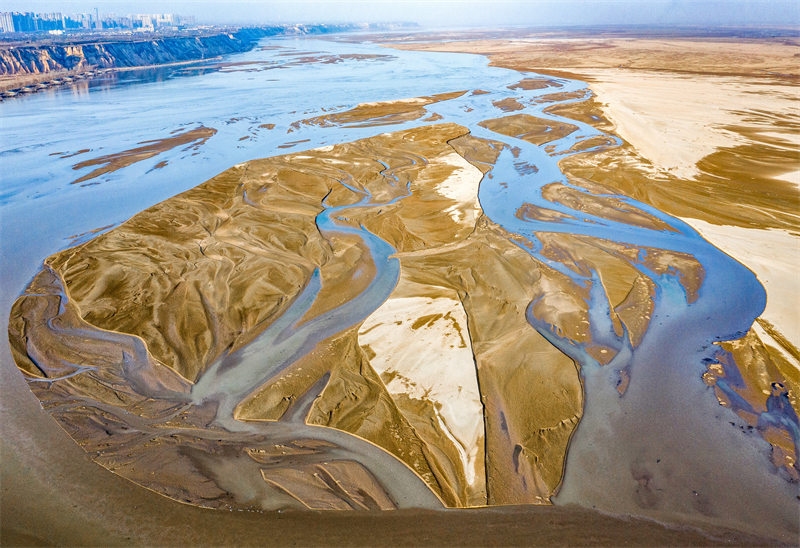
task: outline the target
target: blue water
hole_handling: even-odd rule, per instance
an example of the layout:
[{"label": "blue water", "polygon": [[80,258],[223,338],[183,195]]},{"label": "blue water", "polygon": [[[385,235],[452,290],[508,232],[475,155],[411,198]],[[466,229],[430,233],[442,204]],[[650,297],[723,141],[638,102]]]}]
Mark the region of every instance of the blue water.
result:
[{"label": "blue water", "polygon": [[[557,163],[576,142],[602,134],[591,126],[544,113],[535,98],[548,93],[587,90],[583,82],[556,78],[554,87],[529,91],[507,89],[527,74],[488,66],[486,58],[470,55],[395,51],[371,45],[300,39],[271,39],[261,44],[285,49],[256,50],[226,59],[243,65],[191,75],[183,68],[133,71],[0,103],[1,140],[0,240],[3,317],[45,256],[71,245],[74,235],[119,223],[139,211],[191,187],[243,161],[369,137],[379,133],[434,123],[417,121],[390,126],[359,128],[292,126],[298,120],[352,108],[355,104],[478,89],[491,91],[430,105],[427,111],[469,128],[473,135],[507,143],[490,174],[481,181],[479,200],[488,218],[526,241],[512,240],[537,259],[590,289],[592,339],[616,351],[616,357],[604,367],[590,356],[584,345],[559,336],[556,329],[528,313],[532,326],[580,365],[585,391],[584,417],[571,443],[563,485],[556,502],[585,504],[612,512],[640,514],[669,519],[675,515],[724,524],[751,523],[753,530],[783,535],[797,530],[797,487],[784,480],[769,462],[768,445],[757,435],[746,432],[735,412],[719,406],[714,393],[699,379],[708,361],[721,359],[713,342],[741,337],[764,308],[766,296],[754,274],[701,238],[688,224],[626,197],[615,197],[663,221],[670,229],[654,230],[592,215],[543,199],[542,187],[555,181],[576,188],[561,172]],[[655,307],[649,329],[637,348],[615,333],[609,317],[609,305],[595,271],[584,275],[542,255],[538,232],[586,235],[636,246],[689,253],[701,263],[706,274],[697,299],[690,303],[676,273],[655,274],[639,263],[636,267],[656,284]],[[390,245],[368,231],[337,222],[343,208],[326,208],[317,219],[321,230],[360,236],[376,262],[377,276],[357,299],[291,331],[287,341],[280,322],[240,353],[228,357],[245,377],[231,378],[220,396],[222,361],[196,386],[196,399],[217,397],[222,405],[290,363],[319,340],[360,321],[390,295],[400,270]],[[137,147],[139,143],[203,125],[219,131],[199,148],[180,147],[78,186],[71,183],[94,168],[72,169],[78,161]],[[507,115],[491,103],[509,97],[518,98],[526,114],[574,124],[578,130],[544,148],[479,127],[479,121]],[[290,51],[380,55],[384,57],[328,64],[293,64]],[[517,218],[516,210],[525,203],[563,212],[571,217],[549,222]],[[286,353],[265,370],[246,359],[261,346],[279,344]],[[315,273],[301,299],[285,314],[284,323],[300,318],[320,287]],[[797,427],[778,395],[762,420]],[[616,388],[622,370],[632,379],[623,398]],[[359,206],[373,205],[373,197],[363,193]],[[63,156],[88,148],[92,151],[69,158]],[[4,366],[12,363],[4,346]],[[277,126],[271,130],[257,127],[267,123]]]}]

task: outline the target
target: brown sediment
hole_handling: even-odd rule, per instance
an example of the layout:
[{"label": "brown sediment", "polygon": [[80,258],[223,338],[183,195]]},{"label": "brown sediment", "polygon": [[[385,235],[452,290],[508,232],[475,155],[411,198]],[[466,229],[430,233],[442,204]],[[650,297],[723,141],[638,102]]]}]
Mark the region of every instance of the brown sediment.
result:
[{"label": "brown sediment", "polygon": [[627,328],[628,332],[628,337],[633,348],[639,345],[649,325],[654,305],[655,291],[655,284],[648,278],[640,275],[635,280],[628,294],[623,301],[614,307],[614,312]]},{"label": "brown sediment", "polygon": [[[788,281],[797,268],[797,246],[790,243],[798,233],[800,150],[794,136],[798,129],[791,86],[800,75],[796,61],[797,41],[789,39],[637,39],[495,40],[430,44],[391,44],[397,48],[486,53],[495,65],[584,80],[597,95],[585,101],[549,107],[546,112],[581,121],[623,137],[623,146],[609,147],[600,139],[590,144],[602,147],[597,152],[566,157],[559,165],[572,181],[602,186],[604,193],[629,196],[689,222],[710,241],[752,268],[767,288],[767,310],[743,339],[720,344],[730,352],[745,378],[744,386],[734,388],[758,411],[763,411],[774,381],[784,386],[791,405],[798,410],[796,315],[789,315],[784,303],[797,292]],[[615,311],[628,328],[632,343],[638,345],[651,313],[643,303],[649,302],[653,287],[647,279],[637,278],[624,302]],[[696,297],[703,275],[695,260],[649,249],[645,260],[662,272],[676,265],[690,302]],[[772,428],[760,434],[773,445],[774,463],[796,479],[798,458],[787,432]],[[722,368],[706,373],[706,381],[714,386]],[[721,404],[730,405],[723,393],[716,389]],[[754,428],[755,415],[743,414]],[[577,145],[573,150],[589,148],[589,142]],[[776,249],[768,258],[761,248]],[[754,258],[752,248],[760,246]]]},{"label": "brown sediment", "polygon": [[545,108],[544,112],[565,117],[588,124],[603,131],[613,132],[613,124],[606,119],[598,108],[592,108],[592,99],[587,97],[586,101],[571,103],[551,105]]},{"label": "brown sediment", "polygon": [[536,103],[543,103],[560,102],[573,99],[585,98],[586,92],[582,90],[576,90],[578,91],[566,92],[558,92],[539,96],[534,99]]},{"label": "brown sediment", "polygon": [[570,124],[536,117],[526,114],[514,115],[486,120],[479,123],[483,127],[501,134],[519,138],[537,145],[541,145],[555,141],[577,130],[577,126]]},{"label": "brown sediment", "polygon": [[86,153],[91,151],[91,149],[82,149],[72,153],[53,153],[49,155],[54,156],[58,156],[61,158],[69,158],[82,154]]},{"label": "brown sediment", "polygon": [[[387,507],[386,491],[376,488],[373,475],[353,462],[320,469],[315,460],[331,448],[306,448],[315,440],[267,441],[208,426],[215,409],[206,405],[188,406],[157,396],[163,389],[183,393],[217,358],[248,343],[286,309],[317,267],[323,284],[309,318],[333,308],[365,287],[375,269],[360,243],[345,235],[319,232],[314,221],[324,197],[328,205],[351,205],[361,198],[338,183],[344,177],[382,203],[406,193],[405,185],[389,185],[392,175],[411,184],[412,194],[392,205],[341,211],[342,223],[365,226],[398,249],[403,279],[431,298],[445,291],[467,316],[463,326],[452,317],[428,318],[419,330],[453,325],[462,349],[468,337],[474,355],[468,365],[480,387],[476,419],[484,425],[478,446],[461,448],[453,425],[429,420],[450,403],[402,392],[390,392],[369,363],[376,358],[373,348],[359,346],[357,326],[328,339],[240,403],[235,415],[237,419],[260,424],[294,421],[343,430],[382,447],[410,466],[448,506],[547,502],[560,483],[566,446],[581,413],[580,385],[575,365],[528,325],[524,314],[539,275],[534,259],[507,240],[507,234],[481,217],[477,202],[477,183],[499,153],[499,144],[474,139],[456,125],[439,125],[374,137],[364,141],[243,164],[143,212],[94,240],[47,258],[47,267],[12,310],[9,334],[15,361],[31,379],[31,388],[62,425],[102,465],[150,489],[190,503],[214,507],[249,507],[225,483],[257,473],[264,487],[252,486],[263,498],[312,508]],[[136,363],[149,364],[134,374],[117,360],[121,343]],[[223,457],[240,464],[224,478],[217,478]],[[474,472],[464,468],[464,450],[477,458]],[[405,285],[391,298],[403,298]],[[92,363],[85,371],[73,364]],[[59,309],[60,292],[68,299]],[[363,481],[364,493],[353,491]]]},{"label": "brown sediment", "polygon": [[459,97],[467,91],[460,91],[416,98],[372,103],[364,103],[344,112],[320,116],[295,122],[292,127],[298,128],[302,125],[317,125],[323,127],[341,126],[346,127],[367,127],[398,124],[422,118],[426,113],[425,107],[435,103]]},{"label": "brown sediment", "polygon": [[507,88],[515,91],[515,89],[530,90],[542,89],[555,86],[553,81],[541,78],[525,78]]},{"label": "brown sediment", "polygon": [[83,161],[73,166],[75,170],[93,166],[101,166],[72,182],[73,185],[84,182],[129,166],[136,163],[153,157],[164,152],[180,146],[187,145],[187,148],[196,149],[202,145],[216,133],[216,129],[200,126],[200,127],[182,132],[170,137],[148,141],[140,142],[143,146]]},{"label": "brown sediment", "polygon": [[303,139],[301,140],[291,141],[277,147],[277,148],[282,149],[292,148],[298,144],[300,144],[311,141],[309,140],[311,139]]},{"label": "brown sediment", "polygon": [[494,141],[476,138],[470,135],[464,135],[451,140],[447,143],[461,156],[471,164],[477,168],[484,174],[488,172],[494,164],[500,152],[504,145],[498,141]]},{"label": "brown sediment", "polygon": [[769,77],[789,79],[800,77],[800,72],[796,60],[796,40],[783,38],[769,39],[715,38],[675,38],[655,39],[639,36],[628,38],[603,37],[599,38],[573,38],[561,39],[537,36],[530,40],[521,35],[519,39],[497,39],[405,44],[397,41],[385,45],[398,49],[477,53],[489,56],[492,65],[553,75],[581,74],[581,69],[616,68],[725,75]]},{"label": "brown sediment", "polygon": [[75,234],[68,237],[65,239],[71,240],[75,240],[80,238],[84,236],[91,235],[101,232],[113,226],[115,226],[111,224],[78,234]]},{"label": "brown sediment", "polygon": [[497,100],[492,102],[493,105],[499,109],[505,112],[511,112],[521,110],[525,108],[517,99],[509,97],[501,100]]},{"label": "brown sediment", "polygon": [[254,72],[308,64],[335,64],[350,60],[355,61],[390,60],[395,58],[391,55],[381,54],[342,54],[332,55],[315,52],[286,52],[277,56],[282,57],[293,58],[287,62],[265,61],[246,61],[210,63],[195,67],[188,67],[182,70],[233,72]]},{"label": "brown sediment", "polygon": [[568,153],[580,152],[584,152],[590,149],[605,149],[615,145],[616,143],[612,138],[601,136],[599,137],[594,137],[583,140],[575,144],[569,149]]},{"label": "brown sediment", "polygon": [[576,219],[571,215],[567,214],[560,211],[542,207],[526,203],[517,210],[515,214],[516,217],[523,220],[527,219],[543,221],[547,222],[560,221],[564,219]]},{"label": "brown sediment", "polygon": [[[549,183],[542,188],[542,195],[545,199],[554,203],[558,203],[575,210],[607,219],[619,221],[628,224],[654,230],[668,230],[673,231],[669,225],[652,215],[630,205],[618,198],[609,196],[598,196],[592,193],[578,190],[560,183]],[[575,181],[579,186],[584,180]]]},{"label": "brown sediment", "polygon": [[296,57],[291,64],[334,64],[349,60],[363,61],[366,60],[392,60],[395,56],[383,54],[347,54],[325,55],[305,54],[287,53],[280,55]]},{"label": "brown sediment", "polygon": [[[782,392],[786,393],[790,405],[795,409],[799,408],[798,395],[800,391],[800,372],[797,359],[788,358],[779,349],[771,348],[757,333],[756,325],[738,340],[716,343],[730,354],[743,379],[743,383],[728,382],[728,387],[732,389],[752,406],[756,413],[767,412],[767,399],[773,395],[777,396]],[[773,447],[773,462],[776,467],[787,472],[794,481],[800,480],[800,464],[795,449],[795,443],[788,431],[774,426],[765,427],[758,422],[758,415],[736,408],[738,413],[749,423],[749,429],[759,432]],[[715,387],[715,392],[722,406],[731,406],[727,397],[717,385],[717,381],[726,377],[723,368],[717,364],[711,364],[704,378],[707,384]],[[730,359],[724,355],[720,360],[724,363]]]},{"label": "brown sediment", "polygon": [[396,505],[382,489],[371,474],[356,462],[348,459],[296,467],[268,468],[261,471],[263,477],[266,482],[274,485],[302,503],[309,509],[318,510],[353,510],[370,511],[395,509]]}]

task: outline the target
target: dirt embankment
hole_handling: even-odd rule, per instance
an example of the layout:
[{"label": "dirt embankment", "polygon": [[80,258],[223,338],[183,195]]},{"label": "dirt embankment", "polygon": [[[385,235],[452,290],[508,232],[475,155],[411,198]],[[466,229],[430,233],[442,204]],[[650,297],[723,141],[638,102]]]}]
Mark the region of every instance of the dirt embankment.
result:
[{"label": "dirt embankment", "polygon": [[222,55],[247,51],[262,37],[287,34],[320,34],[353,30],[353,25],[295,25],[247,28],[232,32],[192,36],[167,37],[143,40],[119,40],[104,42],[51,44],[14,47],[4,47],[0,49],[0,91],[18,91],[23,87],[48,81],[56,77],[72,76],[94,70],[152,66],[193,61],[217,57]]},{"label": "dirt embankment", "polygon": [[36,74],[84,68],[108,68],[141,66],[213,57],[224,54],[248,50],[261,33],[239,31],[234,34],[221,34],[208,36],[167,38],[144,41],[122,41],[103,43],[18,47],[0,50],[0,76]]}]

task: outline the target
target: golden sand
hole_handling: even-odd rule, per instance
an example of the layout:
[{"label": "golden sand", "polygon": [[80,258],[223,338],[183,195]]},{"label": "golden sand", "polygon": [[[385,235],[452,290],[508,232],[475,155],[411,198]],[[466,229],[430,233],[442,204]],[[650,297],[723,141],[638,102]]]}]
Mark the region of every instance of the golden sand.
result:
[{"label": "golden sand", "polygon": [[[796,81],[799,76],[796,39],[623,39],[608,37],[566,39],[521,37],[516,38],[419,44],[390,43],[392,48],[479,53],[489,56],[493,65],[585,80],[596,96],[586,101],[551,107],[546,111],[581,121],[624,138],[623,146],[572,156],[560,162],[562,169],[578,186],[598,185],[609,193],[627,195],[686,221],[712,243],[753,270],[767,290],[767,309],[744,338],[721,345],[732,353],[744,373],[748,387],[742,394],[755,409],[763,409],[773,381],[786,387],[791,403],[797,410],[800,370],[796,275],[800,248],[800,225],[798,221],[800,153]],[[786,431],[765,433],[765,438],[773,444],[775,463],[797,478],[797,456]],[[641,304],[648,290],[646,280],[638,280],[630,290],[640,298],[620,304],[616,313],[628,315],[635,309],[639,327],[631,335],[635,340],[646,326],[647,310]],[[580,315],[579,304],[565,294],[559,305]],[[598,207],[582,196],[568,204],[579,209]],[[658,222],[646,215],[637,220],[628,216],[626,222],[647,226]],[[695,291],[703,274],[684,275]],[[519,214],[546,218],[550,213],[528,209]],[[709,370],[706,379],[712,386],[719,375]],[[563,201],[553,190],[565,191],[554,186],[549,199]],[[620,272],[603,280],[619,280]],[[580,338],[581,330],[572,330],[571,336]],[[720,404],[728,405],[719,390]],[[518,127],[512,134],[525,135]]]},{"label": "golden sand", "polygon": [[462,96],[467,91],[460,91],[429,96],[391,101],[368,103],[363,103],[347,111],[302,120],[294,123],[291,127],[298,128],[302,125],[317,125],[323,127],[341,126],[346,128],[379,126],[397,124],[420,119],[427,113],[424,107],[442,101]]},{"label": "golden sand", "polygon": [[[78,399],[87,403],[56,413],[64,428],[87,448],[102,446],[110,416],[97,410],[120,405],[174,424],[165,414],[173,404],[141,397],[142,385],[118,386],[113,345],[96,331],[124,334],[126,345],[142,340],[151,369],[149,386],[165,386],[182,393],[219,357],[248,343],[287,308],[317,267],[322,275],[322,289],[307,320],[359,293],[375,270],[359,239],[342,234],[321,235],[314,222],[325,196],[329,205],[353,204],[359,197],[336,182],[344,176],[383,202],[402,190],[387,184],[381,158],[401,180],[410,181],[412,194],[391,206],[350,210],[347,223],[363,225],[398,249],[403,279],[390,301],[416,295],[424,299],[446,299],[463,312],[455,325],[470,357],[461,367],[473,384],[467,419],[459,388],[444,383],[435,388],[421,376],[403,388],[391,383],[390,375],[404,373],[385,361],[380,376],[370,364],[383,341],[396,337],[390,329],[377,340],[355,327],[332,337],[245,399],[235,414],[243,421],[289,421],[309,388],[323,381],[321,395],[300,418],[309,424],[341,429],[378,444],[410,466],[448,506],[547,502],[560,483],[567,442],[581,415],[581,393],[576,367],[529,326],[523,314],[540,277],[536,263],[482,216],[477,201],[477,183],[499,149],[470,137],[458,126],[441,124],[324,149],[241,164],[207,182],[151,208],[99,237],[46,259],[47,268],[13,309],[9,334],[17,363],[33,379],[74,374],[74,363],[97,363],[102,369],[81,372],[50,385],[31,383],[38,396],[53,404]],[[170,479],[147,477],[149,467],[172,446],[154,440],[146,450],[129,440],[97,454],[98,463],[170,496],[182,482],[193,489],[187,500],[205,505],[220,487],[203,486],[203,471],[170,469]],[[320,473],[334,476],[343,485],[372,477],[362,468],[320,468],[301,463],[261,473],[265,482],[313,509],[367,504],[339,496],[315,482]],[[425,306],[408,310],[411,329],[435,324]],[[64,336],[68,325],[98,339],[94,345]],[[203,407],[181,413],[181,421],[202,425]],[[138,454],[136,468],[119,464],[118,451]],[[65,315],[52,305],[62,289],[69,299]],[[370,500],[382,508],[382,489],[372,483]],[[299,460],[306,453],[288,447],[285,454]],[[58,322],[39,323],[54,316]]]}]

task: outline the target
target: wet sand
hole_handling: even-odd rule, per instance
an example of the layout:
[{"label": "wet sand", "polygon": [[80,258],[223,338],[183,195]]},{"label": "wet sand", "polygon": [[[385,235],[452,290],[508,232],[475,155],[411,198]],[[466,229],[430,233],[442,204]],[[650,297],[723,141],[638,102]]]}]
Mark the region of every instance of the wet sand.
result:
[{"label": "wet sand", "polygon": [[[200,127],[184,131],[165,138],[139,143],[143,146],[82,161],[75,164],[72,169],[78,170],[88,167],[99,166],[87,174],[76,179],[70,184],[78,184],[83,183],[139,162],[144,161],[176,147],[184,146],[186,151],[196,150],[215,134],[217,130],[212,128]],[[154,167],[157,168],[164,167],[165,163],[161,162]],[[90,151],[84,150],[74,154]]]},{"label": "wet sand", "polygon": [[[789,399],[797,406],[800,334],[800,316],[795,305],[798,284],[794,275],[800,265],[798,226],[800,147],[796,138],[799,114],[796,96],[798,42],[790,38],[775,40],[607,38],[601,36],[595,39],[527,38],[420,44],[390,43],[395,48],[469,52],[488,55],[495,65],[544,73],[573,75],[588,82],[596,97],[580,104],[557,106],[548,112],[565,115],[613,131],[627,142],[626,146],[593,155],[571,157],[561,165],[570,176],[590,178],[623,194],[637,198],[685,220],[719,248],[725,250],[754,271],[768,292],[767,307],[761,321],[774,327],[771,333],[754,326],[768,349],[789,388]],[[760,384],[761,394],[770,394],[769,386]]]},{"label": "wet sand", "polygon": [[[417,191],[381,221],[370,215],[352,213],[346,221],[352,227],[360,223],[395,246],[401,267],[400,281],[386,305],[358,331],[345,332],[326,347],[317,347],[315,361],[344,356],[356,366],[344,365],[337,380],[335,374],[305,420],[310,424],[333,426],[371,440],[397,454],[408,441],[393,448],[382,433],[368,430],[350,419],[364,414],[363,408],[351,413],[340,407],[356,385],[369,386],[368,392],[383,391],[377,399],[395,410],[390,413],[419,447],[419,457],[399,455],[451,506],[546,502],[561,482],[564,453],[572,431],[580,418],[580,387],[573,363],[527,326],[524,312],[526,304],[538,296],[547,297],[533,313],[562,328],[575,341],[592,341],[589,333],[570,327],[584,323],[587,313],[584,292],[563,278],[537,266],[527,255],[506,241],[502,230],[483,219],[474,193],[464,192],[465,183],[493,161],[491,147],[462,133],[449,134],[452,150],[437,155],[426,149],[423,155],[429,175],[415,171]],[[512,509],[471,511],[469,515],[404,513],[364,520],[311,517],[327,530],[322,543],[348,544],[405,543],[410,539],[393,533],[412,522],[435,525],[438,530],[424,533],[429,544],[453,544],[452,528],[461,528],[469,516],[487,532],[502,525],[502,538],[510,544],[546,544],[580,542],[592,544],[652,543],[663,544],[701,544],[710,539],[685,531],[667,530],[651,523],[627,520],[628,527],[613,519],[575,508]],[[365,374],[364,357],[399,340],[403,329],[430,329],[454,337],[464,329],[462,313],[467,315],[471,347],[477,362],[477,374],[472,377],[486,398],[484,414],[485,442],[470,436],[472,426],[448,427],[455,417],[477,408],[473,402],[447,410],[452,395],[439,402],[439,388],[429,378],[415,376],[415,368],[388,361]],[[571,265],[576,271],[597,268],[612,308],[611,318],[617,329],[627,325],[634,346],[649,322],[649,287],[629,266],[633,260],[624,248],[594,239],[555,235],[545,242],[544,255]],[[237,408],[237,418],[247,421],[277,420],[289,414],[326,372],[302,360]],[[341,291],[357,294],[365,287],[351,281],[373,272],[362,246],[344,236],[330,239],[336,260],[325,261],[322,269],[323,287],[331,288],[306,315],[311,318],[341,304]],[[549,200],[581,208],[588,213],[616,217],[636,226],[658,227],[659,221],[646,213],[599,196],[587,201],[585,195],[572,195],[569,188],[555,185],[547,190]],[[512,363],[522,344],[528,346],[524,353],[542,356],[541,367],[550,368],[549,376],[566,375],[530,399],[537,403],[530,408],[519,405],[521,398],[512,385],[531,387],[535,378],[507,378],[523,370]],[[376,111],[368,104],[346,116],[323,121],[330,124],[390,123],[396,115],[401,120],[420,119],[420,111],[413,100]],[[688,296],[697,291],[704,273],[690,257],[653,254],[651,267],[659,272],[678,265]],[[518,119],[510,116],[492,121],[493,130],[543,144],[541,134],[553,131],[539,120]],[[183,360],[178,339],[168,345],[148,343],[162,362],[190,379],[199,372],[187,370],[181,363],[208,363],[219,350],[207,350],[205,360]],[[503,433],[510,429],[537,431],[536,424],[560,422],[565,428],[540,445],[530,438],[520,450],[503,441]],[[282,541],[315,544],[319,537],[297,536],[306,517],[290,513],[284,517],[272,515],[276,523],[292,523]],[[290,160],[294,166],[321,161],[313,170],[330,171],[330,150],[300,154]],[[588,175],[589,166],[605,153],[574,156],[563,163],[570,174]],[[81,300],[96,311],[87,313],[97,323],[103,316],[102,290],[93,293],[87,284]],[[614,118],[598,104],[565,109],[596,122],[603,116]],[[282,214],[314,214],[319,195],[307,205],[281,205]],[[633,147],[623,148],[631,173],[648,169]],[[615,182],[592,173],[593,183],[585,179],[584,186],[601,195],[595,184],[616,190]],[[512,474],[491,465],[492,459],[528,462]],[[252,339],[245,332],[268,322],[263,317],[250,318],[234,347]],[[369,528],[385,520],[384,537],[360,537],[359,527]],[[244,513],[241,521],[233,517],[228,534],[235,535],[253,525]],[[530,205],[517,213],[526,218],[546,217],[554,213]],[[783,466],[792,467],[791,448],[783,438],[770,440],[785,451]],[[609,349],[600,344],[588,349],[599,361],[610,360]],[[440,425],[432,428],[424,424],[434,408],[442,411]],[[507,311],[509,306],[518,308],[502,321],[481,322],[482,318],[498,317],[496,310]],[[723,533],[717,540],[746,543],[760,540]],[[470,542],[483,545],[491,540],[464,528],[458,534],[470,533]],[[331,194],[332,203],[353,203],[340,189]],[[281,192],[294,188],[292,169],[278,173],[288,182]],[[486,459],[485,475],[473,475],[475,461]],[[239,214],[214,221],[214,232]],[[245,207],[255,192],[249,188],[241,197]],[[335,537],[345,522],[352,536]],[[778,371],[791,383],[792,374],[784,367]],[[668,195],[656,204],[669,211]],[[56,259],[54,264],[65,268],[71,259]],[[83,275],[79,261],[75,264],[76,281]],[[152,332],[140,334],[148,341],[158,341]],[[764,399],[757,393],[745,396],[760,403]],[[504,271],[504,284],[491,281]],[[138,318],[122,331],[144,323]],[[241,532],[244,544],[250,542],[249,532]],[[230,344],[215,336],[220,349]],[[27,538],[16,529],[12,538]],[[201,245],[199,252],[204,256],[209,248]],[[438,447],[442,454],[434,455],[430,449]],[[539,520],[547,520],[544,534]],[[399,146],[389,138],[388,148]],[[398,319],[399,328],[387,328]],[[353,156],[340,156],[353,164]],[[113,269],[100,269],[113,277]],[[192,508],[185,515],[202,512]],[[762,328],[757,337],[770,332]],[[392,303],[405,303],[399,310]],[[559,527],[570,526],[569,534]],[[568,135],[569,127],[558,130]],[[263,479],[279,483],[284,479]],[[416,146],[431,147],[424,141]]]}]

